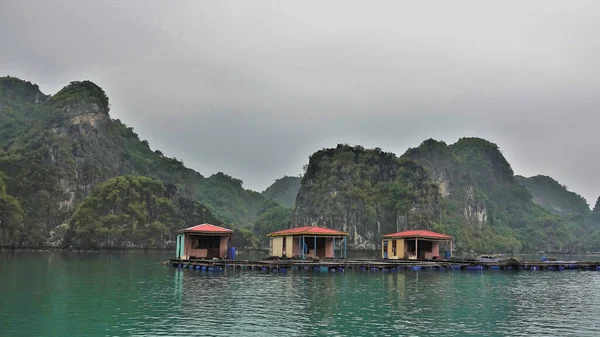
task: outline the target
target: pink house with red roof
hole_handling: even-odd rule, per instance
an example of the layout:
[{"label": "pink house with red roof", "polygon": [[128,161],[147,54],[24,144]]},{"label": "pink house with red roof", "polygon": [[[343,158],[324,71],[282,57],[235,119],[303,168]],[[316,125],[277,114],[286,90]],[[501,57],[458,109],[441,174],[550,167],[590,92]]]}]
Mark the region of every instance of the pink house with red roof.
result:
[{"label": "pink house with red roof", "polygon": [[233,230],[210,224],[202,224],[186,228],[178,231],[176,253],[176,258],[181,259],[226,258],[231,237]]},{"label": "pink house with red roof", "polygon": [[317,226],[307,226],[288,229],[274,232],[269,234],[270,240],[270,256],[275,257],[286,257],[290,258],[294,257],[303,258],[307,257],[322,258],[346,258],[346,240],[348,233]]},{"label": "pink house with red roof", "polygon": [[440,257],[440,244],[445,244],[449,245],[450,255],[452,251],[452,244],[453,238],[450,236],[426,230],[410,230],[382,236],[382,258],[387,259],[431,259]]}]

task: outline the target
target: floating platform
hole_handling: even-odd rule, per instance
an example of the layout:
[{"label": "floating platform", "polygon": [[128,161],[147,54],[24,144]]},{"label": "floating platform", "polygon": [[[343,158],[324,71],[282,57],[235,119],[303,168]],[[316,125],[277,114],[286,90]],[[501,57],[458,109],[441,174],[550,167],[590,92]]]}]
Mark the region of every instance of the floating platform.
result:
[{"label": "floating platform", "polygon": [[504,270],[511,271],[553,271],[576,270],[589,270],[600,271],[600,261],[521,261],[512,260],[493,262],[484,262],[473,260],[460,260],[456,259],[436,261],[422,260],[368,260],[334,259],[309,260],[291,259],[238,260],[216,259],[194,259],[190,260],[170,259],[166,264],[178,268],[193,269],[202,271],[221,272],[226,270],[237,271],[254,271],[287,273],[289,271],[299,270],[321,272],[342,272],[349,270],[380,272],[423,271],[429,270],[438,271],[463,271],[480,272],[485,270],[500,271]]}]

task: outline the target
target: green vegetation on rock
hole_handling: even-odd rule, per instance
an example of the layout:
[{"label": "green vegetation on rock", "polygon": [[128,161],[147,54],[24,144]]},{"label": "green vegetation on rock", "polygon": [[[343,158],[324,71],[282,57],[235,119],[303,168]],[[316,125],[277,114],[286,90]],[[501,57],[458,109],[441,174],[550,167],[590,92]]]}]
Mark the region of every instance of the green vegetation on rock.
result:
[{"label": "green vegetation on rock", "polygon": [[44,95],[35,84],[11,77],[1,77],[0,82],[0,247],[72,246],[82,248],[113,247],[162,247],[172,245],[174,230],[204,222],[224,225],[235,230],[235,245],[242,247],[267,246],[266,233],[293,226],[322,225],[350,232],[349,248],[377,248],[381,235],[407,229],[428,229],[453,235],[459,251],[496,252],[538,251],[571,252],[600,251],[600,197],[592,212],[583,198],[567,190],[552,178],[543,176],[528,178],[516,176],[496,144],[477,138],[462,138],[452,145],[430,139],[399,157],[379,150],[345,145],[318,151],[312,155],[302,178],[286,177],[279,179],[262,193],[244,189],[242,181],[221,172],[205,177],[176,160],[154,150],[129,127],[109,116],[109,99],[101,88],[90,81],[73,82],[53,96]]},{"label": "green vegetation on rock", "polygon": [[262,246],[266,247],[268,243],[266,236],[269,233],[284,229],[289,228],[291,220],[292,209],[281,206],[275,202],[271,201],[266,203],[264,209],[259,212],[257,220],[254,225],[254,232]]},{"label": "green vegetation on rock", "polygon": [[0,247],[2,246],[15,245],[21,241],[21,236],[25,231],[23,224],[23,211],[20,204],[17,199],[7,194],[5,186],[3,182],[3,177],[0,173]]},{"label": "green vegetation on rock", "polygon": [[554,214],[535,203],[529,190],[521,184],[496,144],[477,138],[463,138],[451,145],[430,139],[423,142],[419,147],[409,149],[399,159],[390,153],[343,145],[333,149],[321,150],[312,155],[297,200],[296,208],[292,217],[295,225],[320,224],[351,232],[351,246],[358,248],[378,246],[381,234],[408,229],[429,229],[452,235],[455,239],[455,247],[461,252],[509,252],[530,251],[581,252],[600,249],[600,244],[586,238],[590,232],[596,233],[597,229],[585,215],[585,201],[576,195],[566,194],[566,202],[559,198],[561,205],[568,204],[580,213]]},{"label": "green vegetation on rock", "polygon": [[164,156],[161,152],[151,150],[147,141],[140,140],[134,130],[108,115],[109,105],[108,98],[101,88],[89,81],[73,82],[53,96],[44,95],[35,84],[11,77],[1,77],[0,82],[0,171],[5,173],[6,192],[19,202],[23,210],[23,231],[19,240],[2,240],[1,245],[9,246],[35,247],[59,243],[65,227],[77,208],[98,184],[122,175],[146,176],[161,180],[166,185],[172,185],[177,191],[177,196],[202,203],[221,222],[242,227],[251,227],[267,199],[259,193],[244,189],[241,181],[220,172],[206,178],[197,172],[185,167],[181,161]]},{"label": "green vegetation on rock", "polygon": [[434,229],[439,217],[440,198],[438,190],[428,173],[419,165],[411,160],[397,158],[394,154],[383,152],[379,149],[367,150],[359,146],[338,145],[337,149],[325,149],[317,152],[311,156],[296,202],[296,207],[292,218],[295,225],[300,226],[317,224],[339,229],[350,233],[350,248],[375,248],[382,235],[404,229],[413,228]]},{"label": "green vegetation on rock", "polygon": [[299,191],[302,179],[301,177],[285,176],[279,179],[278,179],[270,186],[266,190],[262,192],[262,195],[267,198],[275,201],[281,205],[285,207],[293,207],[295,203],[296,197]]},{"label": "green vegetation on rock", "polygon": [[568,191],[566,186],[560,184],[551,177],[540,175],[528,178],[520,176],[516,176],[517,180],[529,190],[533,197],[534,202],[550,212],[561,215],[576,214],[586,214],[590,212],[589,206],[584,198],[573,192]]}]

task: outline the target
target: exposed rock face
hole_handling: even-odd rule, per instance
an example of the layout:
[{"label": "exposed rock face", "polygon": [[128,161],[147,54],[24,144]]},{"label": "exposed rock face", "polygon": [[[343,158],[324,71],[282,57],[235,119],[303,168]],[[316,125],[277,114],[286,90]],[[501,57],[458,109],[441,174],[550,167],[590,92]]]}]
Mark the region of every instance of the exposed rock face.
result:
[{"label": "exposed rock face", "polygon": [[378,150],[366,150],[361,147],[352,147],[340,144],[336,149],[327,149],[316,152],[311,157],[296,200],[296,206],[292,219],[292,226],[320,225],[349,232],[349,247],[355,249],[373,249],[380,245],[381,235],[406,229],[419,228],[431,229],[438,210],[439,194],[437,186],[433,184],[429,176],[421,166],[411,161],[399,160],[395,155]]}]

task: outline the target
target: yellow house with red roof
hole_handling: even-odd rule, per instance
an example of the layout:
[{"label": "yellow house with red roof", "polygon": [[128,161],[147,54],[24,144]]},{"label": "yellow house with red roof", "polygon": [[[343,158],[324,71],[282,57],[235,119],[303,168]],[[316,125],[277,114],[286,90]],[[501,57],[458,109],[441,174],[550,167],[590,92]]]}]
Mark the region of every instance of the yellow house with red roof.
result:
[{"label": "yellow house with red roof", "polygon": [[453,238],[450,236],[426,230],[410,230],[382,236],[382,259],[425,259],[440,258],[439,248],[441,243],[449,244],[450,256],[452,252],[452,242]]},{"label": "yellow house with red roof", "polygon": [[186,228],[178,231],[176,253],[176,258],[181,259],[226,258],[231,237],[233,230],[210,224],[202,224]]},{"label": "yellow house with red roof", "polygon": [[267,235],[270,239],[269,255],[273,257],[286,257],[290,258],[294,257],[303,258],[307,257],[326,258],[346,258],[346,240],[348,233],[317,226],[309,226],[307,227],[298,227],[274,232]]}]

